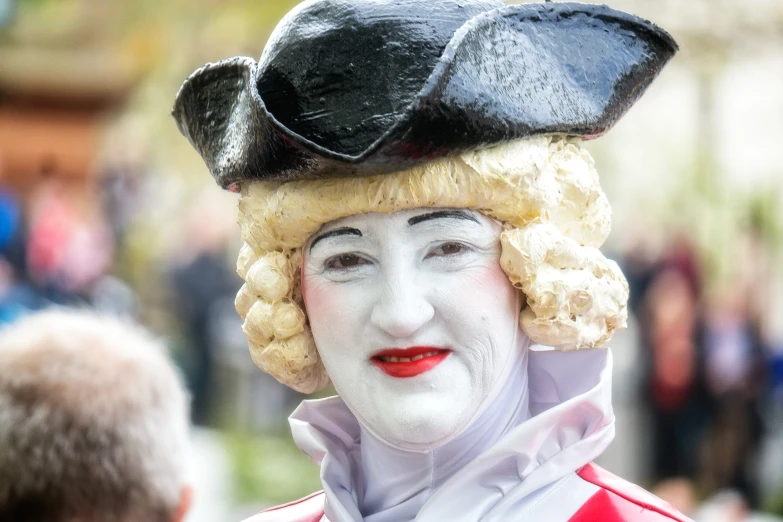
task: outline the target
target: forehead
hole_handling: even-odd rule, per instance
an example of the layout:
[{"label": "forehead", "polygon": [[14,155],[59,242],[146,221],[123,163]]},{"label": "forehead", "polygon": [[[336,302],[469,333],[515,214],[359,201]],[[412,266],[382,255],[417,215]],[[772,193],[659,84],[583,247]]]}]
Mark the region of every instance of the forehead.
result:
[{"label": "forehead", "polygon": [[[476,221],[481,225],[491,227],[498,226],[496,221],[477,211],[469,209],[463,209],[436,207],[424,207],[415,209],[403,210],[392,213],[369,212],[357,214],[331,221],[323,225],[319,232],[322,232],[344,227],[356,228],[360,230],[368,230],[379,227],[386,228],[408,227],[412,218],[433,214],[433,219],[429,221],[449,222],[456,226],[475,225]],[[456,211],[465,214],[475,219],[475,221],[450,217],[449,214]]]}]

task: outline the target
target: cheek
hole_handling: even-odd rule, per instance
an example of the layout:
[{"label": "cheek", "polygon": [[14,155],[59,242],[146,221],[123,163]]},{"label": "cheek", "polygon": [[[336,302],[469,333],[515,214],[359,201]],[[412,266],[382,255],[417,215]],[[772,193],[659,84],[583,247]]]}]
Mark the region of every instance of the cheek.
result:
[{"label": "cheek", "polygon": [[449,286],[447,298],[457,305],[467,308],[472,308],[483,318],[499,314],[507,310],[519,313],[517,295],[519,291],[514,288],[507,276],[502,270],[497,262],[488,266],[478,267],[468,272]]},{"label": "cheek", "polygon": [[518,291],[512,284],[505,272],[503,271],[498,262],[487,268],[485,272],[482,284],[486,288],[491,290],[493,294],[500,296],[512,296],[516,295]]},{"label": "cheek", "polygon": [[462,355],[468,363],[474,378],[488,378],[496,371],[496,365],[506,360],[507,353],[512,347],[514,339],[519,331],[519,316],[522,298],[518,290],[514,288],[506,275],[497,264],[490,263],[465,272],[454,278],[446,285],[442,285],[439,300],[445,327],[449,330],[453,340],[464,348]]},{"label": "cheek", "polygon": [[322,324],[329,322],[329,311],[334,299],[334,292],[326,285],[306,276],[303,272],[301,278],[301,287],[302,295],[305,306],[305,311],[310,322],[311,328],[316,328]]},{"label": "cheek", "polygon": [[307,316],[311,330],[319,350],[327,350],[334,345],[343,345],[347,342],[353,342],[356,337],[360,333],[363,315],[363,294],[357,295],[356,290],[343,284],[335,283],[316,276],[303,276],[301,289]]}]

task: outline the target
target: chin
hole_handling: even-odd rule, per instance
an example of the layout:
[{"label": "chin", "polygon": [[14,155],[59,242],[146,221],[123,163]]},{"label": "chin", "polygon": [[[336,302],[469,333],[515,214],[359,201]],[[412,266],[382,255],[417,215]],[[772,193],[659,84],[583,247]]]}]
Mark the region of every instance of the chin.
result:
[{"label": "chin", "polygon": [[467,412],[461,411],[448,401],[434,401],[431,405],[420,397],[414,400],[404,401],[409,403],[408,407],[396,408],[379,408],[377,422],[373,429],[376,435],[380,436],[390,443],[404,449],[425,451],[433,449],[447,442],[463,430],[467,416]]}]

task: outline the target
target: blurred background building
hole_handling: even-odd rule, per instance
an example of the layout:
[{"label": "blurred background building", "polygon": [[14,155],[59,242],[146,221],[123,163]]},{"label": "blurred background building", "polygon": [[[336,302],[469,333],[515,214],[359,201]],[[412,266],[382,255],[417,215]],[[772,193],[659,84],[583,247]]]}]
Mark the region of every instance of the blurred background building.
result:
[{"label": "blurred background building", "polygon": [[[232,300],[240,282],[232,269],[238,246],[235,195],[218,190],[197,154],[180,135],[168,113],[181,80],[203,63],[238,55],[258,57],[271,30],[296,2],[287,0],[115,0],[0,0],[0,324],[51,304],[86,306],[133,316],[166,337],[191,386],[198,448],[193,471],[199,489],[192,521],[234,520],[263,506],[295,498],[318,489],[317,469],[291,444],[284,419],[301,398],[255,369],[248,355]],[[589,144],[614,211],[614,229],[606,250],[623,265],[632,289],[630,329],[614,338],[617,439],[602,464],[654,490],[700,520],[745,520],[783,514],[783,5],[782,0],[607,0],[611,6],[647,17],[673,33],[682,50],[644,97],[608,135]]]}]

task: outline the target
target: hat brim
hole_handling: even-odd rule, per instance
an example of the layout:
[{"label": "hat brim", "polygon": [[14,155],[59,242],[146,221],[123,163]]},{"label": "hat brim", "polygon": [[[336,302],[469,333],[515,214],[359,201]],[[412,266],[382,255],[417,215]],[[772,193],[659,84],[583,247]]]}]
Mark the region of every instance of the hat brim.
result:
[{"label": "hat brim", "polygon": [[[595,137],[604,134],[636,102],[678,48],[671,35],[646,20],[599,5],[572,3],[517,4],[477,14],[456,31],[413,98],[391,117],[389,126],[363,137],[370,144],[355,153],[345,153],[345,147],[311,125],[304,133],[294,131],[303,110],[296,96],[276,96],[274,110],[269,110],[258,88],[268,95],[275,88],[263,74],[270,67],[280,68],[280,64],[264,62],[262,71],[251,58],[236,58],[205,66],[189,76],[178,93],[173,112],[179,128],[201,154],[217,182],[226,189],[241,181],[261,179],[302,179],[369,175],[398,170],[443,156],[534,135],[547,134]],[[360,93],[363,100],[382,99],[389,92],[365,92],[359,73],[355,85],[341,83],[341,88]],[[286,92],[307,87],[287,84]],[[277,54],[285,61],[286,53]]]}]

